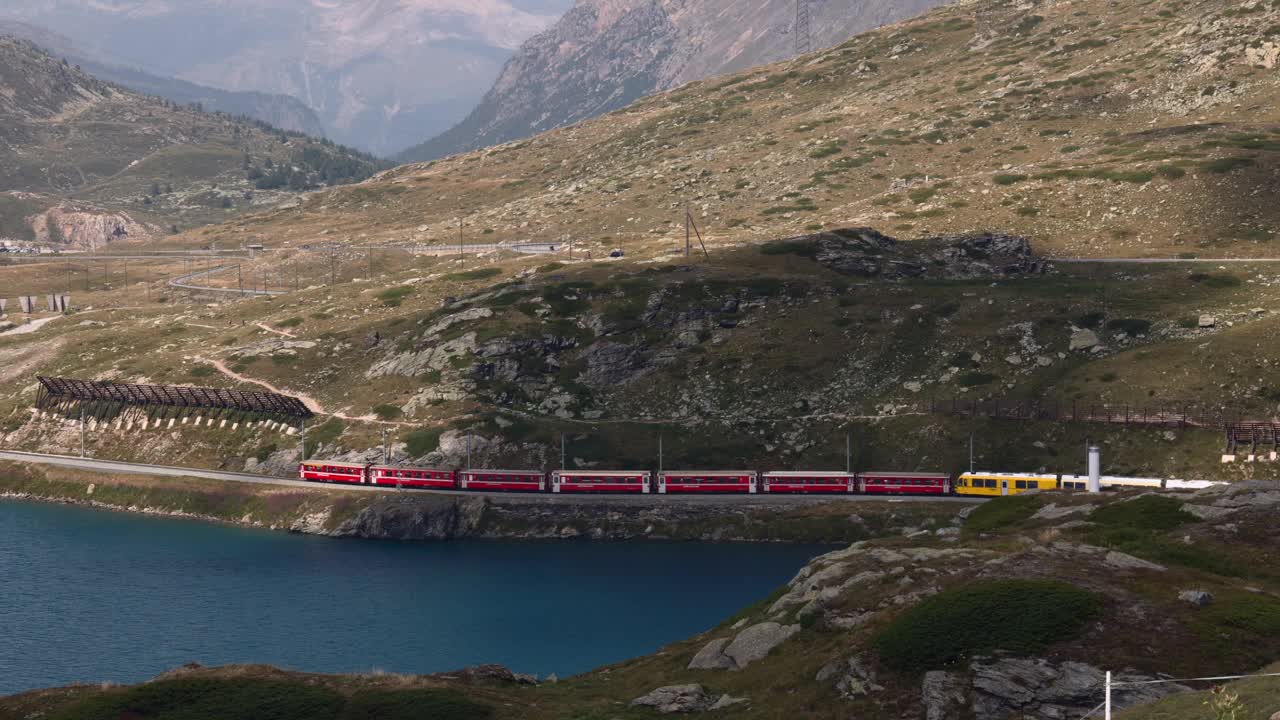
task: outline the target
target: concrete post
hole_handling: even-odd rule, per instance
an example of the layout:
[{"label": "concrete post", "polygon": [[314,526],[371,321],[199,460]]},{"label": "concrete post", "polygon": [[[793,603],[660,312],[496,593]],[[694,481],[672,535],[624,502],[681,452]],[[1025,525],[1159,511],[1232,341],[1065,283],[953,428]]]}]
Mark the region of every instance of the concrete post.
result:
[{"label": "concrete post", "polygon": [[1091,493],[1097,493],[1101,492],[1100,478],[1101,478],[1101,469],[1100,448],[1096,445],[1090,445],[1088,449],[1088,491]]}]

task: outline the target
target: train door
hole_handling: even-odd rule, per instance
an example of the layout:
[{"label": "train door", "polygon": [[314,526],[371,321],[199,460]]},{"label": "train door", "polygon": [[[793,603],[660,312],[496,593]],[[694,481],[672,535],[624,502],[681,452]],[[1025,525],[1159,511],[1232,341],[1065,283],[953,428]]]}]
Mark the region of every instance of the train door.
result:
[{"label": "train door", "polygon": [[1000,479],[1000,484],[1001,496],[1007,496],[1010,494],[1009,485],[1009,481],[1006,479]]}]

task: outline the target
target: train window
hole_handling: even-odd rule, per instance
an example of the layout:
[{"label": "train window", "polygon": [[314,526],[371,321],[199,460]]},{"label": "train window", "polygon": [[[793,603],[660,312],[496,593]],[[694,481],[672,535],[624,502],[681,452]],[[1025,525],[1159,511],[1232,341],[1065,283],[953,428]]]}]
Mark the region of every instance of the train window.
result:
[{"label": "train window", "polygon": [[1015,489],[1026,489],[1027,485],[1026,481],[1019,480],[1015,482]]},{"label": "train window", "polygon": [[985,487],[993,489],[998,487],[997,481],[993,479],[989,479],[985,481]]}]

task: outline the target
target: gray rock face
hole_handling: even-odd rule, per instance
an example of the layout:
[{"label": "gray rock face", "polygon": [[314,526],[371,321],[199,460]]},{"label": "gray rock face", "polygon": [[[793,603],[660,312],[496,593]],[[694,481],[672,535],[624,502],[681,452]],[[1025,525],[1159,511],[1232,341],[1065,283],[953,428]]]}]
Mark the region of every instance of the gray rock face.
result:
[{"label": "gray rock face", "polygon": [[815,261],[838,272],[865,277],[899,278],[918,277],[948,278],[957,279],[1041,274],[1050,270],[1049,264],[1034,254],[1026,238],[993,233],[984,233],[934,237],[912,244],[903,244],[870,228],[851,228],[792,238],[786,242],[815,244]]},{"label": "gray rock face", "polygon": [[601,388],[620,385],[631,380],[648,369],[643,355],[637,347],[613,342],[601,341],[589,347],[583,356],[587,363],[587,369],[580,377],[581,381],[594,388]]},{"label": "gray rock face", "polygon": [[1179,593],[1178,598],[1197,607],[1203,607],[1207,606],[1213,602],[1214,597],[1211,593],[1201,590],[1187,590]]},{"label": "gray rock face", "polygon": [[[1089,665],[1075,662],[1054,663],[1044,659],[1015,659],[1009,658],[989,662],[975,661],[970,664],[972,676],[970,699],[975,720],[1005,720],[1010,717],[1027,717],[1057,719],[1079,717],[1096,706],[1101,698],[1104,672]],[[1156,700],[1169,695],[1189,691],[1187,687],[1177,684],[1128,686],[1113,692],[1113,706],[1120,709]],[[1133,681],[1153,678],[1125,675],[1117,679]]]},{"label": "gray rock face", "polygon": [[689,669],[729,669],[734,667],[734,661],[724,654],[724,650],[730,642],[730,638],[721,638],[709,642],[696,654],[687,667]]},{"label": "gray rock face", "polygon": [[766,622],[751,626],[740,632],[724,650],[724,655],[732,660],[736,669],[741,669],[767,656],[772,650],[795,634],[801,629],[799,625],[783,625],[773,622]]},{"label": "gray rock face", "polygon": [[700,684],[686,684],[660,687],[643,696],[632,701],[631,706],[652,708],[663,714],[700,712],[711,708],[715,701]]},{"label": "gray rock face", "polygon": [[929,671],[924,676],[922,686],[922,701],[925,708],[925,720],[947,720],[958,716],[967,701],[968,684],[965,678],[958,674],[941,671]]},{"label": "gray rock face", "polygon": [[335,537],[355,537],[377,539],[412,540],[446,540],[470,536],[478,526],[485,506],[484,498],[432,498],[425,496],[416,496],[411,498],[380,500],[365,508],[355,517],[343,522],[329,534]]},{"label": "gray rock face", "polygon": [[1113,568],[1129,570],[1150,570],[1163,572],[1167,569],[1163,566],[1123,553],[1116,551],[1109,551],[1104,560],[1105,564]]}]

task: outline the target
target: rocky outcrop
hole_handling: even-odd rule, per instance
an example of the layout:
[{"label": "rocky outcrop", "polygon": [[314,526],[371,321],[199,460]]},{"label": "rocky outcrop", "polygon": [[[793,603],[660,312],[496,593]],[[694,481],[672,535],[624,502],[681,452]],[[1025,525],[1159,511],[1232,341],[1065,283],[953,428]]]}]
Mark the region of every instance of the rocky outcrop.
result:
[{"label": "rocky outcrop", "polygon": [[27,219],[38,241],[51,245],[90,251],[102,249],[113,243],[127,241],[142,241],[151,239],[154,233],[149,226],[137,221],[127,213],[98,210],[82,209],[60,206]]},{"label": "rocky outcrop", "polygon": [[328,534],[337,537],[353,537],[395,540],[445,540],[471,536],[478,527],[486,506],[485,499],[472,497],[460,498],[429,496],[417,496],[407,499],[389,499],[379,500],[362,509],[353,517],[342,521]]},{"label": "rocky outcrop", "polygon": [[[976,720],[1002,720],[1008,717],[1021,715],[1044,718],[1063,718],[1080,716],[1096,707],[1101,695],[1104,671],[1080,662],[1055,662],[1044,659],[1008,659],[989,661],[975,661],[970,664],[971,680],[970,702]],[[1177,684],[1156,684],[1152,685],[1125,685],[1113,691],[1113,708],[1121,709],[1153,701],[1166,696],[1189,691],[1188,687]],[[1156,679],[1148,676],[1125,674],[1117,677],[1119,681],[1131,682]]]},{"label": "rocky outcrop", "polygon": [[685,684],[660,687],[632,701],[631,705],[637,707],[649,707],[663,714],[701,712],[711,709],[717,700],[698,684]]},{"label": "rocky outcrop", "polygon": [[1036,275],[1049,272],[1052,266],[1036,255],[1025,238],[997,233],[981,233],[933,237],[907,244],[902,243],[871,228],[850,228],[785,239],[783,243],[814,246],[814,260],[835,271],[861,277],[895,279],[909,278],[966,279]]},{"label": "rocky outcrop", "polygon": [[727,638],[712,641],[702,648],[688,665],[688,669],[719,669],[740,670],[755,662],[764,658],[775,648],[800,631],[800,625],[784,625],[774,622],[765,622],[748,627],[740,632],[731,640]]}]

